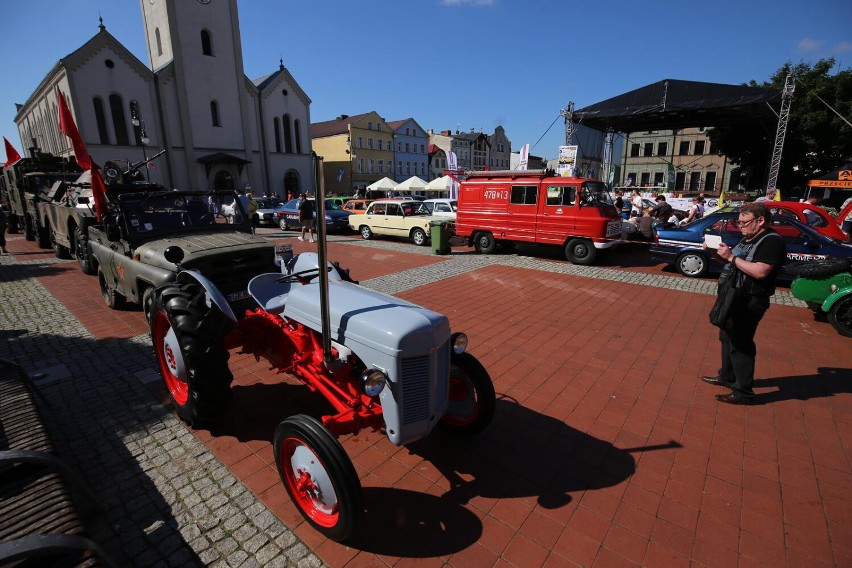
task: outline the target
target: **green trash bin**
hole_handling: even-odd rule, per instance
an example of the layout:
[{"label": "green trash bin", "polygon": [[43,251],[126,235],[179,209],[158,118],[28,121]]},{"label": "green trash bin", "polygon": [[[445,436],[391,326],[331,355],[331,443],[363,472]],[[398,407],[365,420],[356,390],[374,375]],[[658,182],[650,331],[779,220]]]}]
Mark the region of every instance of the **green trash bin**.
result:
[{"label": "green trash bin", "polygon": [[446,221],[433,220],[430,224],[430,233],[433,253],[437,255],[446,255],[451,253],[450,243],[449,245],[450,237],[449,225]]}]

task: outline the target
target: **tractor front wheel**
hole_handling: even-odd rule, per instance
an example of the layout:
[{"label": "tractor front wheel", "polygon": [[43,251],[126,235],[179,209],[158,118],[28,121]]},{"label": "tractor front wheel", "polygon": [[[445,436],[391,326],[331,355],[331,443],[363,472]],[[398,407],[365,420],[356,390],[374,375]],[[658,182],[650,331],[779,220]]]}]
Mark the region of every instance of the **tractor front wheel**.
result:
[{"label": "tractor front wheel", "polygon": [[453,355],[451,361],[449,388],[449,403],[447,412],[438,424],[445,429],[453,433],[461,435],[472,435],[484,429],[492,420],[496,405],[496,396],[493,384],[486,370],[475,357],[467,353],[459,355]]},{"label": "tractor front wheel", "polygon": [[360,482],[352,463],[339,441],[315,418],[305,415],[295,415],[281,422],[275,430],[274,439],[274,456],[280,477],[295,505],[306,520],[325,537],[338,542],[346,540],[352,533],[358,519],[363,512],[363,505]]},{"label": "tractor front wheel", "polygon": [[158,289],[153,298],[150,309],[151,335],[158,366],[170,398],[180,418],[191,426],[212,422],[222,414],[228,402],[233,376],[228,367],[229,352],[222,346],[222,338],[229,328],[228,319],[216,306],[207,307],[204,290],[196,284],[172,284]]}]

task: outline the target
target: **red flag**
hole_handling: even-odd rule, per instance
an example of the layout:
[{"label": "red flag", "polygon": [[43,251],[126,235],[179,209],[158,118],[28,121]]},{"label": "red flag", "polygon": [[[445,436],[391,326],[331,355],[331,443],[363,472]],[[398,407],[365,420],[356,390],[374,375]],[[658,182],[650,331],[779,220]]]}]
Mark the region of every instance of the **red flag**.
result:
[{"label": "red flag", "polygon": [[59,121],[59,127],[60,131],[70,138],[78,166],[84,170],[88,170],[92,167],[92,163],[88,153],[74,121],[73,117],[62,93],[57,86]]},{"label": "red flag", "polygon": [[99,171],[95,165],[90,168],[92,194],[94,202],[96,217],[97,221],[101,222],[108,211],[106,196],[106,188]]},{"label": "red flag", "polygon": [[20,155],[9,141],[4,137],[3,138],[6,152],[7,160],[3,167],[4,169],[9,166],[21,159]]}]

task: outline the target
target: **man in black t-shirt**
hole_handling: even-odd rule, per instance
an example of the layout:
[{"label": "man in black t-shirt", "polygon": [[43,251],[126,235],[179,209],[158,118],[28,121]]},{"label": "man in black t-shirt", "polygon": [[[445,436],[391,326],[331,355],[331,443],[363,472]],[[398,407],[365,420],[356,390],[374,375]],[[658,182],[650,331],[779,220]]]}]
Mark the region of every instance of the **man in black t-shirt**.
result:
[{"label": "man in black t-shirt", "polygon": [[673,213],[673,209],[670,204],[667,203],[664,195],[658,195],[656,198],[656,205],[651,207],[651,215],[658,224],[667,224],[669,219]]},{"label": "man in black t-shirt", "polygon": [[309,233],[309,242],[314,242],[314,207],[312,202],[307,200],[305,193],[301,193],[298,205],[299,217],[301,225],[301,235],[297,239],[304,242],[306,233]]},{"label": "man in black t-shirt", "polygon": [[732,404],[752,404],[754,397],[753,387],[756,350],[754,338],[758,325],[769,306],[769,298],[775,293],[775,283],[786,256],[786,246],[783,238],[770,228],[771,212],[762,201],[744,204],[739,213],[739,227],[744,239],[732,249],[723,242],[716,252],[719,257],[728,263],[722,273],[728,273],[731,267],[737,268],[738,273],[735,286],[742,291],[733,304],[731,320],[720,329],[721,355],[722,363],[718,375],[714,377],[701,377],[705,382],[730,388],[732,393],[715,396],[720,402]]}]

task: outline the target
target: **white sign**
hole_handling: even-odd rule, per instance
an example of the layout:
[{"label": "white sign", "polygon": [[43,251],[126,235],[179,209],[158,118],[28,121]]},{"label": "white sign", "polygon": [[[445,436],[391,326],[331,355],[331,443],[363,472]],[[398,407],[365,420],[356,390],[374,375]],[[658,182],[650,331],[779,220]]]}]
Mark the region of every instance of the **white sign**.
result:
[{"label": "white sign", "polygon": [[578,146],[573,145],[571,146],[560,146],[556,171],[557,175],[565,177],[573,175],[574,169],[575,168]]},{"label": "white sign", "polygon": [[518,169],[521,170],[528,170],[528,165],[529,151],[530,145],[528,144],[524,144],[521,149],[519,155],[520,159]]}]

